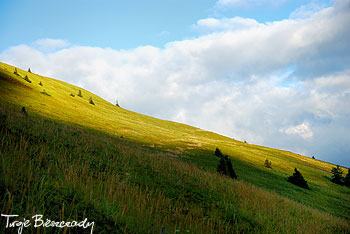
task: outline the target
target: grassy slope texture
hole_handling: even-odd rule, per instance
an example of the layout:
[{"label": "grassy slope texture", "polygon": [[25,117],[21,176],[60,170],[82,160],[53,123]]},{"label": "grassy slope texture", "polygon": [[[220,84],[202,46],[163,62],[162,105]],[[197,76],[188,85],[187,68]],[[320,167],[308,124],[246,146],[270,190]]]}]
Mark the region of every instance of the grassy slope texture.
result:
[{"label": "grassy slope texture", "polygon": [[[350,233],[350,189],[330,182],[332,164],[284,151],[241,142],[196,128],[135,113],[116,106],[81,88],[56,80],[17,69],[18,74],[14,74],[15,67],[0,63],[0,208],[2,214],[17,214],[27,219],[36,214],[43,214],[45,218],[57,221],[81,220],[85,218],[96,223],[94,233],[175,233],[194,233],[198,234],[221,233]],[[213,154],[216,147],[229,156],[239,179],[233,180],[215,173],[220,159]],[[75,228],[36,228],[32,227],[25,228],[24,233],[88,233],[89,229]],[[287,182],[287,177],[292,174],[296,166],[308,182],[310,190],[305,190]],[[14,233],[16,229],[6,229],[5,218],[0,219],[0,232]],[[272,162],[272,170],[264,167],[265,158]],[[20,110],[24,105],[27,115]],[[95,104],[90,104],[90,97]],[[78,96],[80,89],[82,97]]]}]

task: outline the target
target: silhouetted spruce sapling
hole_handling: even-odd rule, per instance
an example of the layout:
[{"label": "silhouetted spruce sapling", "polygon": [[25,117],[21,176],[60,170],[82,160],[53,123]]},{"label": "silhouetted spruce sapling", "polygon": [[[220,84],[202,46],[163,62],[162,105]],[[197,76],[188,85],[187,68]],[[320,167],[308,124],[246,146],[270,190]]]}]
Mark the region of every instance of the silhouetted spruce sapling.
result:
[{"label": "silhouetted spruce sapling", "polygon": [[344,185],[348,187],[350,187],[350,168],[348,168],[348,172],[344,179]]},{"label": "silhouetted spruce sapling", "polygon": [[93,105],[95,105],[95,104],[92,99],[92,97],[90,97],[89,103]]},{"label": "silhouetted spruce sapling", "polygon": [[215,153],[214,153],[216,156],[221,158],[222,156],[223,158],[223,155],[219,148],[216,148]]},{"label": "silhouetted spruce sapling", "polygon": [[42,86],[43,86],[42,82],[40,80],[39,85]]},{"label": "silhouetted spruce sapling", "polygon": [[25,75],[24,80],[30,83],[31,83],[31,81],[27,75]]},{"label": "silhouetted spruce sapling", "polygon": [[49,94],[48,94],[45,90],[41,92],[43,94],[48,96],[52,96]]},{"label": "silhouetted spruce sapling", "polygon": [[21,112],[23,115],[28,116],[27,112],[25,108],[26,107],[22,107]]},{"label": "silhouetted spruce sapling", "polygon": [[218,165],[217,172],[220,174],[224,175],[228,175],[228,170],[226,161],[224,157],[221,157]]},{"label": "silhouetted spruce sapling", "polygon": [[292,176],[288,177],[288,182],[291,182],[293,184],[306,189],[310,189],[309,188],[307,184],[307,181],[305,180],[301,174],[297,169],[296,167],[295,170],[295,171]]},{"label": "silhouetted spruce sapling", "polygon": [[264,164],[265,166],[266,167],[271,169],[272,168],[272,164],[271,161],[270,161],[267,159],[266,159]]},{"label": "silhouetted spruce sapling", "polygon": [[231,160],[229,159],[227,155],[226,154],[225,158],[227,165],[228,172],[230,177],[233,179],[237,179],[237,176],[232,166]]},{"label": "silhouetted spruce sapling", "polygon": [[31,73],[31,70],[29,66],[28,72]]},{"label": "silhouetted spruce sapling", "polygon": [[81,97],[83,97],[82,94],[81,90],[78,91],[78,96]]},{"label": "silhouetted spruce sapling", "polygon": [[116,101],[116,106],[119,107],[120,107],[117,99]]},{"label": "silhouetted spruce sapling", "polygon": [[314,155],[313,157],[312,155],[312,159],[315,159]]},{"label": "silhouetted spruce sapling", "polygon": [[343,175],[342,177],[343,172],[338,164],[336,167],[332,168],[331,173],[333,174],[332,177],[331,181],[334,183],[341,185],[343,185],[343,179],[344,181]]},{"label": "silhouetted spruce sapling", "polygon": [[232,166],[231,160],[229,159],[227,155],[221,157],[218,165],[217,172],[221,174],[229,177],[233,179],[237,179],[237,176]]}]

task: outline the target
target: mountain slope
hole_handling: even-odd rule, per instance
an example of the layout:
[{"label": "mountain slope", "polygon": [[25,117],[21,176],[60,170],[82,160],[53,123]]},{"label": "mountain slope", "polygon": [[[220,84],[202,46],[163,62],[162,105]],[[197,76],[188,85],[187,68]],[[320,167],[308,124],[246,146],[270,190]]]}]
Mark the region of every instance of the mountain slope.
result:
[{"label": "mountain slope", "polygon": [[[218,212],[226,214],[219,216],[222,221],[221,225],[230,225],[226,223],[231,212],[236,221],[245,225],[230,224],[241,231],[270,230],[272,222],[281,230],[294,225],[278,224],[272,212],[286,212],[281,216],[293,218],[291,213],[296,212],[302,216],[294,221],[301,224],[293,228],[299,228],[311,213],[309,222],[319,226],[317,230],[345,230],[347,224],[337,218],[328,216],[298,205],[284,198],[249,185],[250,183],[274,192],[321,211],[346,219],[350,219],[350,189],[330,183],[330,170],[334,165],[284,151],[248,144],[182,124],[161,120],[135,113],[113,105],[85,90],[63,82],[23,71],[17,68],[18,75],[14,74],[15,67],[0,63],[0,101],[18,107],[25,106],[33,122],[40,119],[35,129],[46,128],[42,124],[42,116],[58,122],[64,126],[61,134],[66,135],[77,126],[101,131],[109,135],[101,136],[91,132],[93,138],[101,142],[97,144],[113,151],[113,144],[121,144],[122,157],[121,161],[125,161],[122,169],[112,163],[111,171],[119,172],[136,165],[141,168],[132,182],[130,189],[139,192],[137,185],[153,189],[171,203],[183,196],[184,204],[190,204],[197,213],[200,209],[209,210],[212,217],[214,210],[212,206],[218,206]],[[217,146],[226,154],[228,154],[241,181],[236,182],[217,176],[215,170],[219,159],[212,154]],[[291,174],[296,166],[307,180],[311,190],[306,191],[287,182],[286,177]],[[57,133],[53,138],[62,147],[76,141],[63,142],[62,136]],[[86,154],[92,158],[96,156],[102,157],[111,154],[100,149],[93,154]],[[43,152],[53,150],[61,159],[63,150],[50,147],[50,142]],[[236,197],[244,206],[236,209],[237,204],[225,197],[228,196]],[[164,178],[157,184],[151,181],[155,178],[148,176],[153,173]],[[9,137],[16,136],[16,127],[7,127]],[[36,132],[26,132],[21,130],[20,133],[30,140]],[[272,163],[272,170],[264,167],[264,161],[267,157]],[[20,118],[13,109],[7,115],[14,120]],[[167,186],[180,184],[182,193],[178,195],[179,190],[175,188],[167,188]],[[208,197],[200,190],[191,188],[207,188]],[[191,186],[187,187],[175,178],[181,178]],[[128,161],[128,157],[137,159],[134,165]],[[148,157],[156,156],[160,162],[155,162]],[[253,201],[255,196],[261,202],[260,206]],[[171,173],[161,172],[164,165]],[[331,228],[327,229],[321,222],[329,224]],[[90,96],[96,105],[89,104]],[[269,214],[264,220],[262,211]],[[49,124],[52,129],[57,129],[56,125]],[[23,79],[27,75],[31,83]],[[80,89],[83,97],[77,97]],[[83,171],[83,166],[75,165]],[[208,199],[207,205],[201,203]],[[282,204],[275,204],[280,199]],[[104,141],[113,143],[105,145]],[[68,155],[78,149],[74,148]],[[143,164],[150,165],[144,169]],[[2,107],[5,113],[7,107]],[[89,142],[91,147],[95,142]],[[196,194],[200,199],[196,201]],[[336,229],[332,229],[337,222]],[[78,184],[73,182],[72,187]],[[79,149],[85,152],[84,148]],[[197,217],[190,212],[193,217]],[[196,204],[200,201],[201,205]]]}]

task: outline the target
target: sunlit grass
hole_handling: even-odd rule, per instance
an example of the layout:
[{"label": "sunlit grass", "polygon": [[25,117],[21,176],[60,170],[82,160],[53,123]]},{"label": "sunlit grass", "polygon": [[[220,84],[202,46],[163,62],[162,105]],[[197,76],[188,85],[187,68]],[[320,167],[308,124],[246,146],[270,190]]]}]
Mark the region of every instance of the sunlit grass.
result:
[{"label": "sunlit grass", "polygon": [[[106,227],[121,233],[155,233],[164,228],[169,231],[180,230],[189,230],[193,233],[276,232],[287,233],[327,233],[349,231],[350,208],[350,189],[329,182],[332,164],[284,151],[244,143],[190,126],[157,119],[132,112],[116,106],[81,88],[59,81],[30,73],[17,69],[19,75],[14,74],[14,67],[0,63],[0,102],[15,104],[1,106],[1,113],[7,114],[6,127],[1,129],[1,171],[3,195],[2,212],[14,212],[29,216],[34,212],[43,212],[54,218],[80,218],[85,215],[98,221],[101,232]],[[212,154],[217,146],[230,157],[240,181],[234,181],[218,176],[215,171],[219,159]],[[291,174],[296,166],[303,175],[312,190],[306,191],[287,182],[286,177]],[[26,107],[29,116],[25,118],[19,113],[22,106]],[[267,157],[272,163],[272,169],[264,168],[264,162]],[[43,116],[57,122],[48,121],[39,116]],[[32,83],[24,80],[26,74]],[[91,97],[96,105],[89,103]],[[82,97],[77,96],[81,89]]]}]

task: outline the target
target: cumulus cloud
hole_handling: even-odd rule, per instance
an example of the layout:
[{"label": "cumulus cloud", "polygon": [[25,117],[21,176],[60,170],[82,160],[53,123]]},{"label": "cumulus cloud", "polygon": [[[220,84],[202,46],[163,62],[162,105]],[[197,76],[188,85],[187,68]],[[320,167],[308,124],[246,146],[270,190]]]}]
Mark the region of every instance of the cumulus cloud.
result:
[{"label": "cumulus cloud", "polygon": [[307,139],[312,138],[313,134],[313,132],[311,130],[308,122],[304,122],[300,124],[295,126],[291,126],[285,129],[281,129],[280,131],[285,133],[288,134],[293,134],[300,135],[302,138]]},{"label": "cumulus cloud", "polygon": [[290,18],[294,19],[303,18],[307,18],[318,12],[324,8],[326,8],[326,4],[313,1],[312,0],[309,4],[303,5],[301,6],[290,14]]},{"label": "cumulus cloud", "polygon": [[196,24],[194,26],[195,29],[203,33],[210,33],[222,31],[230,31],[245,30],[247,29],[256,27],[261,26],[256,20],[248,18],[236,17],[232,18],[226,18],[220,19],[210,18],[198,20]]},{"label": "cumulus cloud", "polygon": [[67,47],[70,45],[67,41],[59,39],[55,39],[45,38],[46,39],[41,39],[34,42],[33,45],[33,46],[38,48],[39,50],[47,52],[50,52]]},{"label": "cumulus cloud", "polygon": [[145,46],[129,50],[115,50],[106,48],[73,46],[49,52],[34,46],[24,45],[11,47],[0,55],[0,60],[26,69],[29,66],[37,73],[63,80],[83,87],[112,102],[118,99],[121,106],[139,112],[161,118],[182,122],[252,143],[260,144],[314,155],[321,159],[338,163],[350,165],[348,157],[350,137],[350,47],[347,40],[350,36],[350,27],[343,27],[349,23],[350,1],[346,0],[313,14],[307,18],[289,19],[277,22],[261,24],[251,19],[234,18],[230,19],[204,19],[197,22],[197,26],[209,31],[209,33],[193,39],[168,43],[164,49],[151,46]]}]

